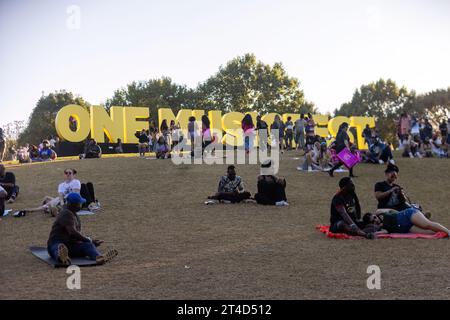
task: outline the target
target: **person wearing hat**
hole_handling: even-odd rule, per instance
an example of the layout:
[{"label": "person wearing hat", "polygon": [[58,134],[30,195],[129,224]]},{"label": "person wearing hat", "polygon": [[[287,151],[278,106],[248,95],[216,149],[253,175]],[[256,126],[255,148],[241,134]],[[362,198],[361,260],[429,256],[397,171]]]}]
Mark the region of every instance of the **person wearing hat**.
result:
[{"label": "person wearing hat", "polygon": [[43,147],[42,148],[39,152],[39,160],[42,161],[50,161],[54,159],[55,159],[56,155],[54,151],[50,148],[50,144],[48,140],[44,140],[42,143]]},{"label": "person wearing hat", "polygon": [[77,257],[86,257],[97,262],[97,264],[103,264],[113,259],[118,254],[117,250],[111,249],[104,255],[99,252],[96,248],[104,242],[100,240],[93,240],[81,234],[81,221],[77,214],[86,200],[81,197],[79,193],[71,193],[66,197],[67,205],[58,215],[52,227],[47,244],[47,249],[50,256],[59,262],[65,265],[70,265],[71,261],[70,258]]},{"label": "person wearing hat", "polygon": [[395,183],[398,178],[399,169],[396,165],[389,163],[385,171],[385,181],[380,182],[376,183],[374,188],[375,192],[375,196],[378,202],[378,209],[393,209],[399,211],[401,211],[412,207],[408,204],[405,198],[402,187]]},{"label": "person wearing hat", "polygon": [[363,228],[363,223],[361,219],[361,207],[355,191],[355,185],[350,177],[344,177],[339,182],[339,186],[340,190],[336,193],[331,202],[330,221],[330,232],[335,233],[343,233],[351,235],[362,236],[371,239],[373,238],[373,234],[364,232],[361,228]]},{"label": "person wearing hat", "polygon": [[282,178],[275,176],[275,172],[272,160],[268,159],[261,164],[260,176],[258,176],[257,185],[258,192],[256,193],[254,197],[258,204],[266,205],[287,206],[289,205],[287,201],[285,190],[286,186],[286,180]]}]

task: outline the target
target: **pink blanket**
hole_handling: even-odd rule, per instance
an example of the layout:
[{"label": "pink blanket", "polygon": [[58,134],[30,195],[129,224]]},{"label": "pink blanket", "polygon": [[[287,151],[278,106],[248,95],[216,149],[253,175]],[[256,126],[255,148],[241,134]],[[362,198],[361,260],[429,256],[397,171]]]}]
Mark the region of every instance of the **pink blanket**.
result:
[{"label": "pink blanket", "polygon": [[[434,234],[419,234],[415,233],[399,234],[400,233],[394,234],[381,234],[376,237],[379,239],[441,239],[449,237],[445,232],[439,232]],[[351,236],[346,234],[340,233],[333,233],[329,231],[329,226],[319,225],[315,228],[320,232],[326,234],[328,238],[341,239],[364,239],[363,237],[357,236]]]}]

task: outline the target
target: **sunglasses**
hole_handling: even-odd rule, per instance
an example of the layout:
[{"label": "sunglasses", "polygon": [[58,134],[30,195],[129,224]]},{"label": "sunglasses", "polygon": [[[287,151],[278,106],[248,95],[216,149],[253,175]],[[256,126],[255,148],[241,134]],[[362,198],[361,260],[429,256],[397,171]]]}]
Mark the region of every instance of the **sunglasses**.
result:
[{"label": "sunglasses", "polygon": [[67,174],[65,175],[72,175],[73,173],[74,172],[67,171],[63,173]]}]

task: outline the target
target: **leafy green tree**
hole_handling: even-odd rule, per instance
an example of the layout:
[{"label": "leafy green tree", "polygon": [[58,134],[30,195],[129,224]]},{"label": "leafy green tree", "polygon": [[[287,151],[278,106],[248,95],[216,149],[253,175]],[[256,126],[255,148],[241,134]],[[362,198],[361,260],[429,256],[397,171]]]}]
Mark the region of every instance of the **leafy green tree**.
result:
[{"label": "leafy green tree", "polygon": [[444,119],[450,118],[450,86],[449,88],[436,90],[425,94],[418,95],[414,100],[411,107],[410,112],[417,116],[422,117],[428,117],[433,124],[436,125]]},{"label": "leafy green tree", "polygon": [[50,136],[56,136],[55,121],[58,111],[63,107],[70,104],[76,104],[86,108],[90,105],[82,99],[84,98],[76,96],[73,93],[62,90],[46,95],[42,95],[38,101],[35,108],[34,108],[30,117],[26,128],[19,136],[18,143],[23,144],[27,143],[34,144],[38,144],[44,139],[46,139]]},{"label": "leafy green tree", "polygon": [[150,117],[153,118],[157,116],[157,109],[164,107],[169,107],[175,112],[181,109],[194,108],[197,97],[195,91],[184,86],[173,83],[171,79],[166,77],[159,79],[153,79],[146,81],[135,81],[128,85],[124,88],[116,90],[112,98],[107,100],[106,105],[107,108],[114,106],[125,106],[148,107],[150,110]]},{"label": "leafy green tree", "polygon": [[251,54],[247,54],[236,58],[227,63],[224,68],[221,66],[218,73],[208,79],[197,88],[199,98],[200,108],[208,110],[211,109],[221,110],[225,112],[235,111],[242,112],[248,112],[255,111],[262,114],[271,112],[286,113],[313,112],[313,105],[305,103],[303,91],[299,87],[299,80],[289,77],[281,63],[276,63],[272,66],[264,64],[256,59],[255,55]]},{"label": "leafy green tree", "polygon": [[410,91],[404,87],[400,87],[391,79],[386,80],[381,79],[368,85],[364,85],[355,91],[351,101],[343,104],[339,109],[335,110],[335,116],[370,116],[375,117],[378,129],[383,138],[392,143],[397,141],[396,132],[397,120],[402,112],[411,110],[416,95],[414,91]]}]

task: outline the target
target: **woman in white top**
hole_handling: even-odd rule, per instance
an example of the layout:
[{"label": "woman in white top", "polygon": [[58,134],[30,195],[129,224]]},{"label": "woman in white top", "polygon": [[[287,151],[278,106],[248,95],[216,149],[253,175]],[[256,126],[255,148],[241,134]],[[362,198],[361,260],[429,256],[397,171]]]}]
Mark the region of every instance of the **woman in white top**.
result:
[{"label": "woman in white top", "polygon": [[21,210],[14,215],[16,217],[24,217],[27,213],[36,212],[50,213],[52,216],[56,216],[58,211],[57,207],[64,205],[65,199],[69,193],[80,193],[81,188],[81,184],[79,180],[74,178],[77,172],[75,169],[64,169],[65,180],[58,185],[58,197],[51,197],[47,196],[44,198],[42,206],[35,208]]}]

